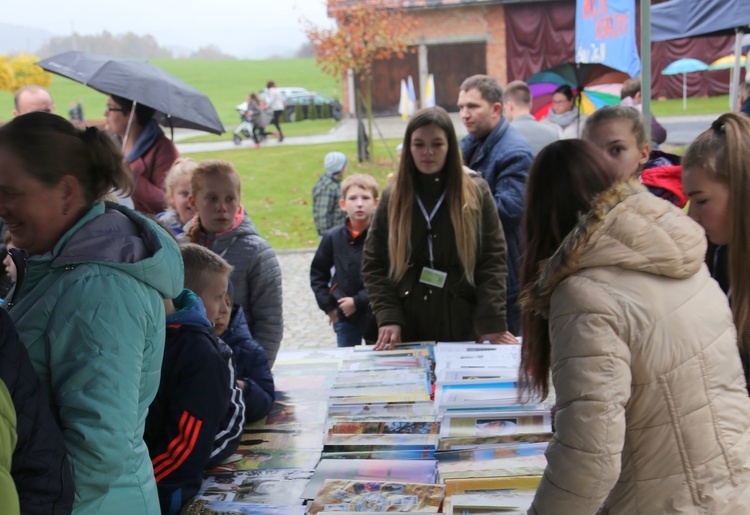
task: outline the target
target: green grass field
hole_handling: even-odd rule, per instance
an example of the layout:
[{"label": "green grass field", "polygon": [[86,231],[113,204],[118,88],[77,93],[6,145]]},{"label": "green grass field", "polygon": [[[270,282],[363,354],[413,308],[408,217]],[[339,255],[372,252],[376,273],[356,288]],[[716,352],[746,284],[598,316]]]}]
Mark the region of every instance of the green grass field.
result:
[{"label": "green grass field", "polygon": [[[250,91],[257,91],[265,88],[267,80],[274,80],[278,86],[298,86],[335,98],[341,98],[339,82],[321,71],[313,58],[307,59],[266,60],[155,60],[151,62],[207,95],[212,101],[223,124],[233,126],[239,123],[239,117],[234,107],[244,101]],[[81,99],[83,104],[85,117],[91,120],[100,120],[104,118],[103,113],[106,97],[90,88],[59,76],[53,75],[50,90],[56,105],[57,113],[66,117],[70,102]],[[13,106],[13,96],[8,92],[0,91],[0,121],[6,121],[12,116]]]},{"label": "green grass field", "polygon": [[729,95],[719,95],[721,96],[709,97],[687,98],[687,110],[683,110],[683,102],[682,98],[676,99],[652,100],[652,111],[657,117],[662,116],[701,115],[706,114],[719,114],[729,111]]},{"label": "green grass field", "polygon": [[[387,159],[380,159],[373,163],[358,163],[356,157],[356,142],[317,145],[264,147],[258,150],[250,149],[190,154],[192,158],[199,161],[206,159],[225,159],[233,163],[242,178],[242,202],[261,234],[277,249],[315,248],[319,242],[312,218],[312,188],[324,170],[323,159],[328,152],[336,150],[346,153],[349,159],[347,174],[366,173],[373,175],[381,186],[385,186],[387,173],[395,171],[396,166]],[[376,148],[377,155],[386,156],[387,152],[379,141],[380,148]],[[400,140],[388,140],[392,150]]]},{"label": "green grass field", "polygon": [[[268,80],[273,80],[280,86],[297,86],[329,96],[340,99],[341,94],[339,81],[323,73],[313,58],[307,59],[257,60],[152,60],[153,63],[209,96],[212,101],[223,124],[227,126],[236,126],[240,121],[234,107],[245,100],[248,92],[262,90]],[[71,102],[81,99],[86,118],[90,120],[102,120],[106,97],[87,87],[65,78],[53,75],[50,90],[56,103],[57,113],[66,117]],[[728,95],[708,98],[688,98],[688,110],[682,110],[682,99],[654,100],[651,107],[656,116],[669,116],[689,114],[718,114],[728,110]],[[8,92],[0,91],[0,122],[7,121],[12,115],[13,106],[12,95]]]}]

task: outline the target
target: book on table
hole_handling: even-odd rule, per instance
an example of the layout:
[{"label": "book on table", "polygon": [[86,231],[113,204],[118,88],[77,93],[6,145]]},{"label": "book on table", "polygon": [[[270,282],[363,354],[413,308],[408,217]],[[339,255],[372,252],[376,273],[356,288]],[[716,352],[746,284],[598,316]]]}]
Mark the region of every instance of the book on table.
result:
[{"label": "book on table", "polygon": [[338,510],[342,508],[357,512],[369,511],[382,512],[388,511],[437,513],[442,502],[444,493],[444,486],[433,484],[403,483],[380,481],[359,481],[328,479],[323,484],[316,496],[308,507],[308,514],[315,515],[322,511]]},{"label": "book on table", "polygon": [[403,483],[435,483],[437,478],[437,460],[382,460],[360,459],[345,460],[321,459],[312,476],[303,494],[303,498],[310,499],[315,497],[326,479],[331,479],[369,481],[389,481]]}]

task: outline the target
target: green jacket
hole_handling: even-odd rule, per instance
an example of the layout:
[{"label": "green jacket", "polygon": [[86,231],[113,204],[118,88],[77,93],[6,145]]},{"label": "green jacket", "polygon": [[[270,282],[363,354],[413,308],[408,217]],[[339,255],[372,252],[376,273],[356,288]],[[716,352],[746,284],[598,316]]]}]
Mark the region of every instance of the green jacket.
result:
[{"label": "green jacket", "polygon": [[175,298],[183,287],[183,269],[180,251],[175,241],[154,222],[131,210],[114,204],[97,203],[58,242],[51,252],[28,259],[23,279],[8,308],[51,404],[52,411],[61,428],[70,460],[76,492],[74,514],[156,514],[160,512],[153,472],[143,434],[147,410],[158,389],[165,338],[165,316],[162,298]]},{"label": "green jacket", "polygon": [[16,425],[16,415],[10,394],[4,382],[0,379],[0,513],[10,515],[20,514],[19,501],[14,481],[10,473],[12,456],[17,442]]}]

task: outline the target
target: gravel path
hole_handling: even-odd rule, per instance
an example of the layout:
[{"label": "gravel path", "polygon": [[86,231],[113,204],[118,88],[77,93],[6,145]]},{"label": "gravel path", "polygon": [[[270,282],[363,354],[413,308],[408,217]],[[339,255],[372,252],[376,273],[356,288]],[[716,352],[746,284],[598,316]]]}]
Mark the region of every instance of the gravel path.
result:
[{"label": "gravel path", "polygon": [[333,348],[337,346],[335,333],[328,323],[328,317],[318,307],[311,289],[309,276],[311,263],[314,255],[314,250],[300,250],[296,251],[276,251],[282,274],[284,333],[280,351],[298,349]]}]

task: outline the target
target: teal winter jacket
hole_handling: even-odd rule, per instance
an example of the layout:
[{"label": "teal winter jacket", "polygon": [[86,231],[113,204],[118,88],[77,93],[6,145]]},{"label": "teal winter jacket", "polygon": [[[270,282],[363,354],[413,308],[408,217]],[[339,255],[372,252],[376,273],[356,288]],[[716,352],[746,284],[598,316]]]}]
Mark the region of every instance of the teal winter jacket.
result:
[{"label": "teal winter jacket", "polygon": [[58,242],[51,252],[28,258],[22,280],[7,307],[50,401],[52,411],[61,428],[69,457],[76,491],[74,509],[76,515],[158,514],[160,510],[153,471],[143,436],[147,410],[158,389],[165,337],[165,313],[162,299],[176,297],[182,289],[183,279],[182,259],[176,242],[154,222],[127,208],[109,203],[97,203]]}]

